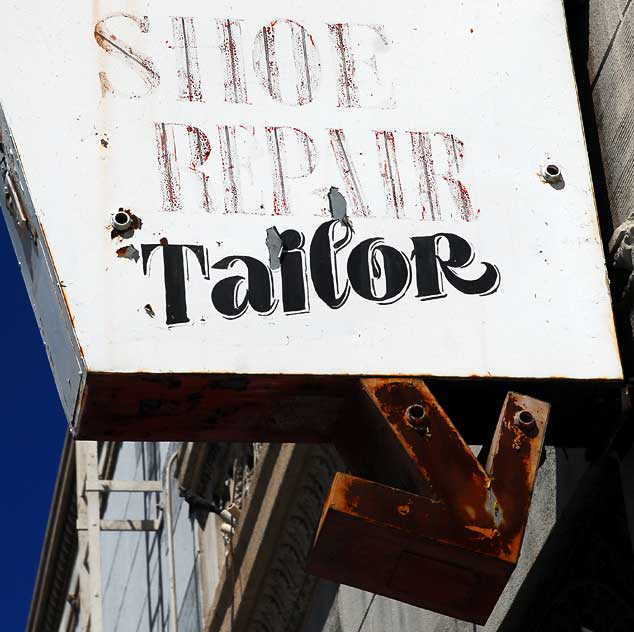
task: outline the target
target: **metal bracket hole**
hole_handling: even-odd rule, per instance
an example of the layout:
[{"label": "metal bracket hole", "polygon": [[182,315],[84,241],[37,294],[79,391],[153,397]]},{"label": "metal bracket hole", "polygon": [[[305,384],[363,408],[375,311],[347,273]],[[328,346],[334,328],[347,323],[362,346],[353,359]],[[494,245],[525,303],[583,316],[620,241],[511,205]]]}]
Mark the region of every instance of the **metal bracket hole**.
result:
[{"label": "metal bracket hole", "polygon": [[527,410],[522,410],[516,414],[515,418],[515,422],[520,428],[526,432],[533,432],[536,428],[536,421],[532,413]]},{"label": "metal bracket hole", "polygon": [[412,426],[416,427],[420,427],[427,424],[427,411],[424,406],[418,404],[414,404],[409,406],[406,410],[406,415],[409,422]]},{"label": "metal bracket hole", "polygon": [[127,230],[132,227],[133,222],[132,218],[128,212],[120,210],[112,216],[112,225],[115,230],[119,232],[123,232]]},{"label": "metal bracket hole", "polygon": [[549,163],[542,166],[541,170],[541,174],[544,181],[548,183],[553,184],[558,183],[562,181],[562,173],[560,168],[558,164],[553,163]]}]

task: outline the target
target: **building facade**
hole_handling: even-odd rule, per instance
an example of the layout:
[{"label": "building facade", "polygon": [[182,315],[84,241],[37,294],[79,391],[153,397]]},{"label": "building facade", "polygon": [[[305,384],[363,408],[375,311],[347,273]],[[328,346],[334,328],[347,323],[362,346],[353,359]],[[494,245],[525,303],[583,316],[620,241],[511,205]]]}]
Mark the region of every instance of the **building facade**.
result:
[{"label": "building facade", "polygon": [[[328,446],[122,443],[100,445],[100,476],[120,480],[163,480],[170,455],[177,451],[179,456],[170,481],[172,488],[173,575],[166,529],[166,493],[102,493],[101,512],[102,520],[160,520],[157,532],[101,532],[103,630],[197,632],[243,630],[266,632],[446,631],[461,630],[631,630],[634,625],[634,564],[622,480],[628,479],[628,464],[611,455],[589,464],[582,449],[566,450],[547,447],[539,472],[520,563],[485,628],[313,577],[304,568],[333,474],[344,466],[335,451]],[[32,607],[28,630],[74,632],[89,628],[90,598],[81,594],[81,573],[89,569],[88,555],[77,538],[75,451],[79,445],[69,441],[66,446],[51,519]],[[216,512],[232,504],[241,508],[233,531],[221,528],[227,524]],[[170,593],[173,584],[176,597],[177,627],[172,627]]]}]

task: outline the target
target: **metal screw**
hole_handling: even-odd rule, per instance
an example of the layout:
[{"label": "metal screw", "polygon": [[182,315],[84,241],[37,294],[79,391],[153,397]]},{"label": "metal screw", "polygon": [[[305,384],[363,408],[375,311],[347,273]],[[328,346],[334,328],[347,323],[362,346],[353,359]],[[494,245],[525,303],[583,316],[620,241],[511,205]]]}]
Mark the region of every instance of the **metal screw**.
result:
[{"label": "metal screw", "polygon": [[561,168],[556,163],[549,163],[541,167],[541,175],[545,182],[552,184],[555,184],[561,182],[562,178]]},{"label": "metal screw", "polygon": [[119,232],[123,232],[131,228],[133,223],[132,218],[128,212],[122,209],[119,210],[119,211],[112,215],[112,225],[115,230]]}]

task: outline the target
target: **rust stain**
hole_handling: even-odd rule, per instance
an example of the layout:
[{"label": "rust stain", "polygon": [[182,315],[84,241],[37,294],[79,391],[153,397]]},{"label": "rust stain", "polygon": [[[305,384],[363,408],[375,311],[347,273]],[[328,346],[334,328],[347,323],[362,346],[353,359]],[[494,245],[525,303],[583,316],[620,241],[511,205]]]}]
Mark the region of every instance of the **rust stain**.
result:
[{"label": "rust stain", "polygon": [[[450,497],[452,510],[467,524],[475,523],[493,526],[494,520],[491,498],[493,493],[488,483],[488,476],[434,397],[420,380],[398,380],[381,378],[366,381],[366,389],[382,414],[388,422],[392,431],[420,470],[421,479],[429,479],[440,497]],[[411,411],[419,408],[426,411],[421,423],[411,423]],[[451,468],[446,467],[451,462]]]},{"label": "rust stain", "polygon": [[114,93],[113,87],[106,73],[100,70],[99,76],[102,98],[106,96],[109,93]]}]

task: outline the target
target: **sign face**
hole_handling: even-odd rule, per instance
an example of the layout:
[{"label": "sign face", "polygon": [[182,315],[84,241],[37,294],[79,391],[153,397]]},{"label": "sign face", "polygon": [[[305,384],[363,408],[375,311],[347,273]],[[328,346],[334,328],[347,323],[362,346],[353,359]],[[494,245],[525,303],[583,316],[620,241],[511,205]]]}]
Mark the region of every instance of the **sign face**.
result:
[{"label": "sign face", "polygon": [[7,68],[0,94],[33,207],[64,297],[85,373],[149,373],[473,376],[596,379],[619,379],[621,374],[591,182],[560,0],[489,2],[432,1],[380,3],[300,0],[260,2],[70,0],[63,5],[35,0],[5,0],[0,28],[0,57]]}]

